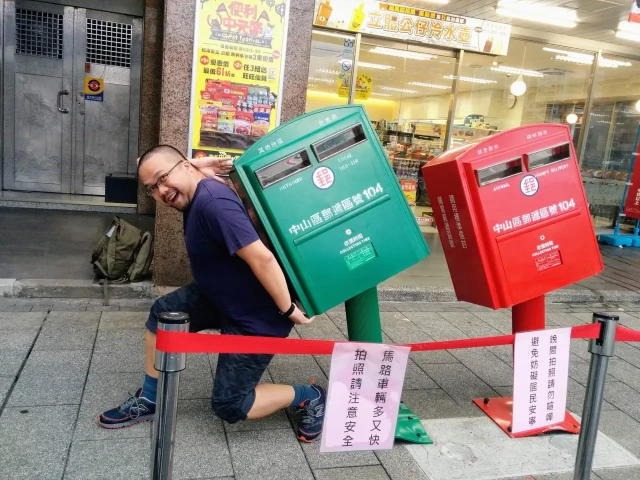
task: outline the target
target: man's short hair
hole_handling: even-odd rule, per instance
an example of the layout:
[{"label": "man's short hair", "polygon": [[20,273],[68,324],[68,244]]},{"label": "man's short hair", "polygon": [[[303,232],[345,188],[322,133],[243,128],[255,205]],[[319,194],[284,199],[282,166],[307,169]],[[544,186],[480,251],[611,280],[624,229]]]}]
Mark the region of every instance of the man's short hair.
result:
[{"label": "man's short hair", "polygon": [[164,155],[168,158],[175,158],[176,163],[184,160],[188,160],[179,150],[172,146],[168,145],[158,145],[148,150],[140,156],[138,162],[137,171],[139,176],[139,170],[143,163],[156,154],[160,154]]}]

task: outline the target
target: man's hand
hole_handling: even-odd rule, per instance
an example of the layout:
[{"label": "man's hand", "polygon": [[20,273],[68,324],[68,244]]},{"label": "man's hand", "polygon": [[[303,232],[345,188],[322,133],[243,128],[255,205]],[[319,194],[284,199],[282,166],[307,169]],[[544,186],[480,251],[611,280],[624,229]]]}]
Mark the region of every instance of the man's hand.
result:
[{"label": "man's hand", "polygon": [[203,157],[201,158],[195,158],[190,160],[195,167],[207,177],[212,178],[218,175],[227,175],[232,170],[233,164],[231,157]]},{"label": "man's hand", "polygon": [[293,313],[289,318],[294,324],[299,325],[304,325],[312,323],[315,317],[308,318],[296,305]]}]

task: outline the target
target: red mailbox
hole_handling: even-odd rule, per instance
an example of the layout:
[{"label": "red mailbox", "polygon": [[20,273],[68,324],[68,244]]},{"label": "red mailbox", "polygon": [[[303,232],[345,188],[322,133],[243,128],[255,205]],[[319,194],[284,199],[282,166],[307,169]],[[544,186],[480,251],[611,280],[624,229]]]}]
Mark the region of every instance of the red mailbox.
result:
[{"label": "red mailbox", "polygon": [[562,287],[599,273],[603,267],[573,146],[567,125],[537,124],[517,128],[447,151],[423,167],[422,172],[433,207],[434,215],[458,299],[497,309],[520,304]]},{"label": "red mailbox", "polygon": [[[445,152],[427,164],[422,170],[442,244],[458,299],[496,309],[512,307],[512,328],[514,332],[545,329],[545,293],[600,273],[603,267],[568,126],[552,124],[535,124],[509,130]],[[522,434],[511,435],[512,398],[474,399],[475,403],[507,433],[512,436],[526,436],[552,430],[579,431],[578,422],[567,412],[564,422]]]}]

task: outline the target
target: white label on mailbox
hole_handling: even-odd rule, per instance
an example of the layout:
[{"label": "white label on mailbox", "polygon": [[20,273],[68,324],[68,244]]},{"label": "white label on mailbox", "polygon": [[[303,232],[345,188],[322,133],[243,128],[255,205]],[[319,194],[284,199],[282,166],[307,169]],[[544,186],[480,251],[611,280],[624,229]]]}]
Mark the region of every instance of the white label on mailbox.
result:
[{"label": "white label on mailbox", "polygon": [[535,176],[531,175],[526,175],[528,176],[523,177],[520,183],[520,188],[522,193],[526,196],[532,196],[536,194],[539,188],[539,181]]},{"label": "white label on mailbox", "polygon": [[320,189],[327,189],[329,188],[334,184],[335,176],[333,172],[330,168],[322,166],[316,169],[313,174],[313,181],[314,185]]}]

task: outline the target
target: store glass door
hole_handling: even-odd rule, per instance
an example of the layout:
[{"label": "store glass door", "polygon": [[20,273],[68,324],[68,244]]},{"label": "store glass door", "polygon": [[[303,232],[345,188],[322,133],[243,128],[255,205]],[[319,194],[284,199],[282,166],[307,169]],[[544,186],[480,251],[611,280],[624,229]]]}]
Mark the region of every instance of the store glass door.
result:
[{"label": "store glass door", "polygon": [[[5,114],[3,188],[9,190],[104,195],[104,177],[111,173],[134,173],[138,142],[139,92],[142,20],[133,17],[32,1],[5,2],[5,31],[4,108]],[[90,79],[98,95],[85,96],[86,84]]]}]

